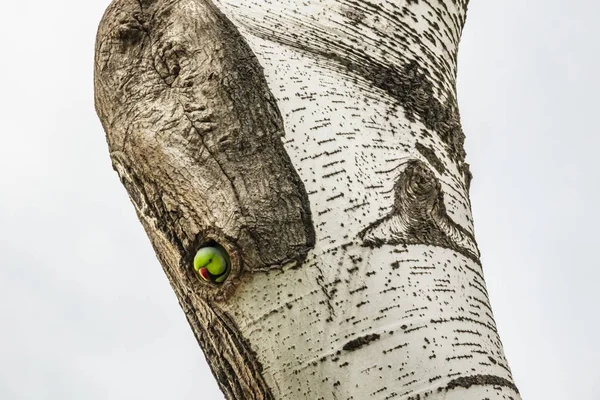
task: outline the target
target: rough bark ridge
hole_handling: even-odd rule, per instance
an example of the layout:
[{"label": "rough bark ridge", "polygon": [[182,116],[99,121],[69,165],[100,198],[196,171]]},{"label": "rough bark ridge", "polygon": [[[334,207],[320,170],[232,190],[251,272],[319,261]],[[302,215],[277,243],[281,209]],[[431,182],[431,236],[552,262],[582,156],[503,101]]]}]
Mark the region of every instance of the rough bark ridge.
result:
[{"label": "rough bark ridge", "polygon": [[244,41],[217,9],[202,1],[116,1],[108,9],[98,34],[96,73],[96,106],[106,131],[113,161],[139,212],[157,219],[161,231],[186,250],[200,232],[204,237],[222,241],[242,252],[246,269],[265,269],[301,259],[315,241],[306,192],[281,143],[283,132],[281,116],[261,74],[260,66]]},{"label": "rough bark ridge", "polygon": [[[456,55],[466,12],[467,0],[326,0],[214,0],[115,0],[104,16],[98,34],[95,71],[96,107],[105,130],[114,166],[126,188],[192,328],[227,399],[519,399],[493,319],[474,236],[468,193],[470,174],[466,161],[455,93]],[[234,270],[223,286],[205,285],[194,273],[190,263],[197,248],[212,241],[220,242],[232,256]]]},{"label": "rough bark ridge", "polygon": [[[98,33],[95,70],[96,108],[105,129],[113,163],[159,256],[198,339],[205,351],[224,392],[232,398],[273,398],[261,377],[260,366],[229,317],[209,300],[225,298],[242,278],[242,271],[267,270],[291,262],[301,262],[314,243],[314,231],[306,192],[283,147],[280,137],[283,133],[281,116],[263,78],[257,60],[231,24],[207,1],[145,1],[114,1],[106,12]],[[222,288],[199,284],[190,271],[191,259],[200,245],[217,241],[229,250],[233,263],[233,277]]]}]

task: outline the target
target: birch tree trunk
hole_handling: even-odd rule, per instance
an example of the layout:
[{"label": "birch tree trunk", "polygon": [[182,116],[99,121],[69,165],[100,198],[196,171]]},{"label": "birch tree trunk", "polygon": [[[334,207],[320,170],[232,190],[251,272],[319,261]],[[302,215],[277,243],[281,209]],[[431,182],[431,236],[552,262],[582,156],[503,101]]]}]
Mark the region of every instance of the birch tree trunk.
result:
[{"label": "birch tree trunk", "polygon": [[[451,400],[520,399],[508,366],[492,314],[475,239],[468,192],[471,176],[465,157],[455,89],[457,49],[465,17],[468,0],[215,0],[114,0],[101,22],[96,45],[95,78],[96,109],[107,135],[111,158],[226,399],[447,399]],[[226,248],[231,258],[231,273],[221,286],[204,282],[191,266],[197,249],[216,242]]]}]

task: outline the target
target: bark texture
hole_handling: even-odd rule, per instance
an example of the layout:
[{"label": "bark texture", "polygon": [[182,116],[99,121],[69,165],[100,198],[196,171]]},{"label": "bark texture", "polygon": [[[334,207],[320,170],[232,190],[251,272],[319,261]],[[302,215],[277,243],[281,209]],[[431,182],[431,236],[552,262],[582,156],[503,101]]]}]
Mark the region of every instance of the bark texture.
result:
[{"label": "bark texture", "polygon": [[[260,365],[229,317],[209,301],[226,298],[242,278],[242,271],[268,270],[289,262],[301,262],[314,243],[314,231],[306,192],[283,147],[280,137],[283,133],[282,119],[262,75],[257,60],[237,32],[218,10],[208,3],[195,1],[116,1],[107,9],[98,33],[95,76],[96,108],[105,129],[114,167],[127,190],[193,329],[225,393],[231,398],[272,398],[270,390],[261,378]],[[200,283],[189,268],[196,250],[214,240],[228,249],[233,263],[233,274],[224,286],[211,286]]]},{"label": "bark texture", "polygon": [[[96,48],[95,85],[97,111],[106,132],[114,167],[124,184],[192,328],[227,399],[519,399],[493,319],[473,231],[468,192],[471,176],[465,158],[455,87],[457,49],[466,13],[467,0],[326,0],[216,0],[114,0],[100,24]],[[221,287],[204,283],[192,270],[192,259],[199,246],[218,242],[231,253],[233,271]]]}]

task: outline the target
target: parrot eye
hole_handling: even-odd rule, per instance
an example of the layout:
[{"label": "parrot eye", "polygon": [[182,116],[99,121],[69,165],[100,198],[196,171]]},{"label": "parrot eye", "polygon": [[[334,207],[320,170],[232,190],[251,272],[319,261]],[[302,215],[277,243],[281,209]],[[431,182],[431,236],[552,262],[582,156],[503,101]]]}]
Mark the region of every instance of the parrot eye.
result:
[{"label": "parrot eye", "polygon": [[231,271],[231,260],[225,248],[215,242],[211,242],[198,250],[194,258],[193,263],[194,270],[195,270],[203,281],[220,286],[226,279]]}]

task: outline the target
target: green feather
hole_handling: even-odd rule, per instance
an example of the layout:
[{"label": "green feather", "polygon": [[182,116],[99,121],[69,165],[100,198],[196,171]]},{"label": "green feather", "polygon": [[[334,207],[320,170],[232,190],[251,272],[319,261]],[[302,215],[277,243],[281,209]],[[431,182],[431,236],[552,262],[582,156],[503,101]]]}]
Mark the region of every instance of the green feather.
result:
[{"label": "green feather", "polygon": [[229,257],[226,250],[221,245],[216,245],[212,247],[204,247],[198,250],[194,258],[194,268],[197,272],[202,268],[206,268],[212,277],[214,277],[214,282],[221,283],[227,278],[231,267]]}]

